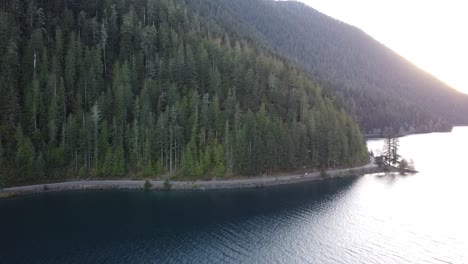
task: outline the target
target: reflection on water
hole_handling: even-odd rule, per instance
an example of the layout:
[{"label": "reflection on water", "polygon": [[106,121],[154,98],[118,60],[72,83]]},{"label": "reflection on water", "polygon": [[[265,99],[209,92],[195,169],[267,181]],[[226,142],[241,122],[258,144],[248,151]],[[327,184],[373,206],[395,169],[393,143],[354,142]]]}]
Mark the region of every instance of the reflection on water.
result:
[{"label": "reflection on water", "polygon": [[[206,192],[155,192],[123,191],[55,193],[0,200],[0,263],[260,263],[468,263],[468,230],[465,226],[468,220],[465,210],[467,174],[464,163],[466,156],[462,153],[468,149],[468,128],[457,128],[451,133],[439,133],[408,136],[400,139],[402,156],[413,158],[420,173],[415,175],[367,175],[363,177],[261,189]],[[368,143],[370,149],[379,149],[384,142],[375,140]]]}]

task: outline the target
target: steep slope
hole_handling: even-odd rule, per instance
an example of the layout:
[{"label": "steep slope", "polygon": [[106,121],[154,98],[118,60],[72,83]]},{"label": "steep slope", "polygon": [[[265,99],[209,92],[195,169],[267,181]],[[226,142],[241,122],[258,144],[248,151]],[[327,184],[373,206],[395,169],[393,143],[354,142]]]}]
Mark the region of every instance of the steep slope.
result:
[{"label": "steep slope", "polygon": [[233,175],[257,175],[261,173],[307,167],[336,167],[365,162],[368,158],[363,136],[356,123],[333,96],[325,92],[300,71],[286,61],[230,33],[212,20],[198,16],[183,4],[172,0],[66,1],[11,1],[2,1],[0,8],[0,184],[15,184],[73,177],[177,176],[194,178]]},{"label": "steep slope", "polygon": [[322,14],[302,3],[286,1],[252,0],[196,0],[190,2],[193,8],[204,15],[215,14],[218,22],[236,29],[244,35],[260,42],[302,66],[316,81],[341,95],[347,107],[356,117],[365,133],[378,133],[390,127],[395,131],[414,131],[418,132],[448,130],[453,124],[468,124],[468,96],[455,90],[413,65],[360,30]]}]

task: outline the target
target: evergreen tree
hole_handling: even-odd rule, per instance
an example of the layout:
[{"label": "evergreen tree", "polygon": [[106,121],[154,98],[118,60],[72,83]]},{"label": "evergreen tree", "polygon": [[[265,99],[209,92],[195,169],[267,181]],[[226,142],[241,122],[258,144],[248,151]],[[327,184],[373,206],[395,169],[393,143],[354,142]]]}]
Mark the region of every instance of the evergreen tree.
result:
[{"label": "evergreen tree", "polygon": [[4,163],[4,153],[2,139],[0,136],[0,179],[1,179],[3,175],[2,171],[3,173]]},{"label": "evergreen tree", "polygon": [[353,165],[368,160],[364,139],[359,128],[337,98],[326,89],[321,88],[294,65],[261,46],[207,17],[201,16],[197,8],[192,8],[192,3],[176,0],[131,1],[127,0],[96,2],[78,1],[58,4],[27,0],[19,4],[3,5],[0,15],[0,167],[2,180],[8,185],[26,183],[43,179],[71,177],[120,177],[138,175],[166,177],[222,177],[226,175],[256,175],[299,168]]},{"label": "evergreen tree", "polygon": [[399,139],[389,135],[385,138],[384,145],[384,149],[382,155],[384,162],[389,165],[393,165],[393,166],[398,164],[400,159],[400,156],[398,152],[399,146]]},{"label": "evergreen tree", "polygon": [[390,146],[391,154],[390,163],[394,165],[397,164],[398,164],[400,157],[399,153],[398,155],[399,143],[399,139],[397,138],[391,138]]},{"label": "evergreen tree", "polygon": [[94,166],[97,167],[98,165],[98,140],[99,124],[101,116],[100,115],[99,104],[98,106],[97,100],[91,110],[92,117],[91,115],[91,117],[93,124],[94,130],[93,128],[94,142],[94,157],[95,161],[94,162]]}]

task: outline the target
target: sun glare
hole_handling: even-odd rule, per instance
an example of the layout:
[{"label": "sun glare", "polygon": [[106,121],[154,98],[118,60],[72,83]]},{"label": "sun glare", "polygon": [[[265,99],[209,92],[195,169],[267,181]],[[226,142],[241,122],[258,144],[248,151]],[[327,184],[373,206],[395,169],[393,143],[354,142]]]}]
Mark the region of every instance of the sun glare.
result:
[{"label": "sun glare", "polygon": [[468,9],[468,3],[463,1],[419,0],[409,1],[401,0],[383,1],[361,0],[352,1],[342,0],[301,0],[306,4],[326,14],[342,21],[358,27],[385,45],[409,60],[422,69],[428,72],[457,90],[468,94],[468,75],[466,71],[468,67],[468,36],[465,29],[468,24],[468,17],[463,12]]}]

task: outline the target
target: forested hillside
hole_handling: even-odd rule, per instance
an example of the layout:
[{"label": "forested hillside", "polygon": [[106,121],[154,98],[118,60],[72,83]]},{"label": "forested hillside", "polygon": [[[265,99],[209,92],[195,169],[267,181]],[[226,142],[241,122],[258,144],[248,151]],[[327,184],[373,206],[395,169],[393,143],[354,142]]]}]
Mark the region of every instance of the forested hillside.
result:
[{"label": "forested hillside", "polygon": [[182,3],[171,0],[147,0],[65,1],[4,0],[0,4],[0,184],[6,185],[71,177],[178,176],[192,178],[232,175],[251,175],[307,167],[336,167],[365,162],[368,158],[364,140],[359,128],[338,100],[284,60],[227,31],[212,20],[199,16]]},{"label": "forested hillside", "polygon": [[390,128],[395,132],[420,132],[449,130],[453,124],[468,124],[468,96],[458,92],[413,65],[360,30],[322,14],[301,3],[292,1],[254,0],[194,0],[187,3],[206,16],[211,16],[225,26],[236,30],[245,36],[260,42],[302,66],[312,78],[324,87],[328,87],[341,96],[348,110],[354,114],[364,132],[379,134]]}]

